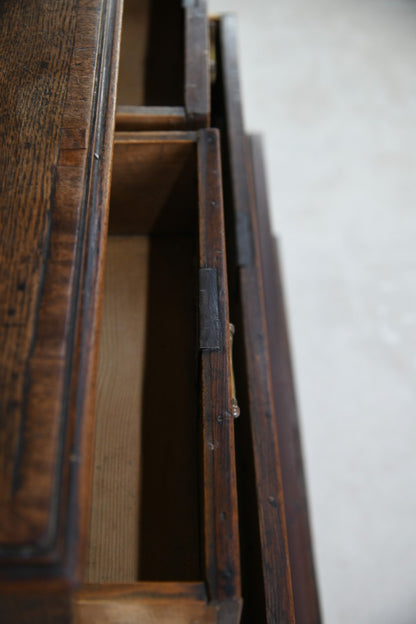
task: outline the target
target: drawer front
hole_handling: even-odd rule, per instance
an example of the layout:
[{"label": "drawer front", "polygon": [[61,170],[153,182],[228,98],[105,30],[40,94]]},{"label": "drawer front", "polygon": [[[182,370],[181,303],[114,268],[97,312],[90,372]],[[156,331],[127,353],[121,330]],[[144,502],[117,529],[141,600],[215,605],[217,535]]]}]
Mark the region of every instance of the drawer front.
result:
[{"label": "drawer front", "polygon": [[74,578],[85,528],[84,482],[88,471],[88,434],[93,391],[95,329],[100,277],[100,246],[105,220],[114,116],[117,43],[120,20],[120,2],[67,2],[58,8],[56,2],[48,1],[38,4],[8,1],[2,3],[0,48],[2,69],[8,87],[1,90],[4,142],[1,159],[3,185],[0,200],[0,269],[1,273],[0,324],[0,574],[3,578],[30,577],[32,568],[43,576]]}]

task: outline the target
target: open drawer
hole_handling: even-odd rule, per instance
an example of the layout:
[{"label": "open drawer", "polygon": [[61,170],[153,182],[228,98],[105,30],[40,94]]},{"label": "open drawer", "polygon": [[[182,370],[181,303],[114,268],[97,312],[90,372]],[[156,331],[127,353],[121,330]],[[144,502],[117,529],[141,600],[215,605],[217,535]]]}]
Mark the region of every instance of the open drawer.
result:
[{"label": "open drawer", "polygon": [[124,9],[122,25],[116,122],[118,130],[167,130],[199,128],[209,126],[210,99],[209,94],[209,45],[207,13],[205,0],[129,0],[124,0]]},{"label": "open drawer", "polygon": [[240,581],[236,485],[234,459],[234,432],[228,306],[218,131],[209,130],[196,133],[156,134],[118,133],[115,140],[99,354],[91,521],[85,583],[75,599],[76,623],[117,621],[128,622],[238,622],[240,609]]}]

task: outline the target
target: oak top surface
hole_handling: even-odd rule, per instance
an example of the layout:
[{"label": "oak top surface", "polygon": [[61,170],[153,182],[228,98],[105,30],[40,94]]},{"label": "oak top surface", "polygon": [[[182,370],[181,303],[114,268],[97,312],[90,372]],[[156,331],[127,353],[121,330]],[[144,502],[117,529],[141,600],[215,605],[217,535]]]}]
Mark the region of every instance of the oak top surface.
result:
[{"label": "oak top surface", "polygon": [[104,42],[112,3],[70,0],[58,4],[53,0],[37,3],[10,0],[0,3],[0,134],[2,146],[0,153],[0,553],[11,556],[18,554],[33,555],[46,549],[55,537],[62,451],[68,414],[67,395],[73,343],[74,307],[78,281],[77,268],[82,219],[88,204],[88,176],[94,175],[94,161],[100,159],[100,154],[93,155],[93,133],[98,123],[91,122],[100,105],[97,87],[101,80],[99,47],[101,35]]}]

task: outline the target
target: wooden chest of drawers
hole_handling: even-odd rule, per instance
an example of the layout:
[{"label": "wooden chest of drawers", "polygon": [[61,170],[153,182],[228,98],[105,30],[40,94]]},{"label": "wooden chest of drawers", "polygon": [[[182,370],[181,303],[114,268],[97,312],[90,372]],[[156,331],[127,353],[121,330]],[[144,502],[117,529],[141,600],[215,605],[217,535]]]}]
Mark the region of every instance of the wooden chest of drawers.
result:
[{"label": "wooden chest of drawers", "polygon": [[212,21],[212,57],[217,64],[209,81],[208,23],[205,2],[125,1],[113,0],[67,0],[61,3],[6,0],[0,10],[2,84],[0,129],[2,137],[0,215],[0,621],[6,623],[161,623],[319,622],[291,372],[280,286],[268,220],[258,140],[245,137],[240,106],[233,17]]}]

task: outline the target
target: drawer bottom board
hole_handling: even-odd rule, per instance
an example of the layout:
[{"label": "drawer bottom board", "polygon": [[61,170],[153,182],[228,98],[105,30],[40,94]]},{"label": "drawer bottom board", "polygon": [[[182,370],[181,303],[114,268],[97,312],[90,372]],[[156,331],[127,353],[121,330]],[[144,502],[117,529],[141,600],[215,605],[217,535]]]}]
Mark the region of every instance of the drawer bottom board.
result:
[{"label": "drawer bottom board", "polygon": [[85,578],[88,583],[130,583],[139,580],[196,580],[199,575],[199,549],[197,462],[197,419],[198,401],[195,359],[194,313],[193,236],[173,234],[166,236],[108,236],[102,321],[100,338],[91,520],[88,563]]}]

